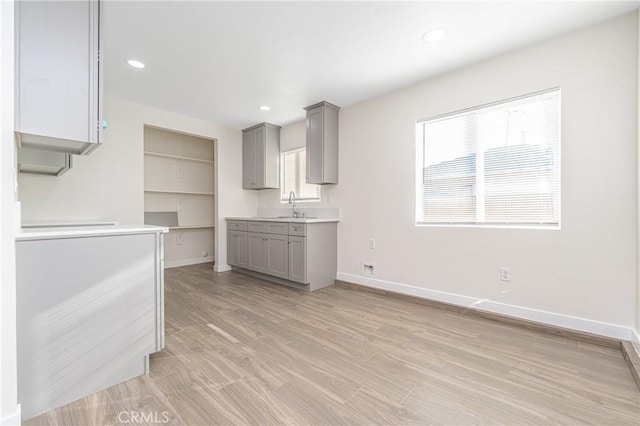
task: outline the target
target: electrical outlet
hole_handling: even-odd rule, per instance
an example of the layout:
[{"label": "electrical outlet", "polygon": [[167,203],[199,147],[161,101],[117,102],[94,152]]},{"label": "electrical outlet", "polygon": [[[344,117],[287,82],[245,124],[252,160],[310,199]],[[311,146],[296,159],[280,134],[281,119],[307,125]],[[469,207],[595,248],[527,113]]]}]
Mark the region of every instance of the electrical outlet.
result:
[{"label": "electrical outlet", "polygon": [[505,267],[501,267],[500,270],[500,279],[501,281],[510,282],[511,280],[511,273],[510,268]]},{"label": "electrical outlet", "polygon": [[374,276],[374,265],[364,264],[362,266],[362,274],[365,276]]},{"label": "electrical outlet", "polygon": [[375,249],[376,247],[376,243],[375,239],[369,239],[369,249]]}]

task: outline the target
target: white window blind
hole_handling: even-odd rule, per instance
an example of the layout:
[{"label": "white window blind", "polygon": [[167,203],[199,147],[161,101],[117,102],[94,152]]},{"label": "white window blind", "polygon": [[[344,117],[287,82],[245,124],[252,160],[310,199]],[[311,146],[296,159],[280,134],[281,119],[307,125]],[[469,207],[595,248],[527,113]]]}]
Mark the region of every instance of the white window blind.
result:
[{"label": "white window blind", "polygon": [[306,183],[306,148],[302,148],[281,153],[281,180],[282,184],[281,189],[281,201],[288,201],[290,190],[295,192],[297,201],[320,201],[320,189],[319,185],[311,184]]},{"label": "white window blind", "polygon": [[560,88],[541,92],[437,117],[417,123],[418,177],[416,223],[433,224],[466,224],[532,226],[558,226],[560,218]]}]

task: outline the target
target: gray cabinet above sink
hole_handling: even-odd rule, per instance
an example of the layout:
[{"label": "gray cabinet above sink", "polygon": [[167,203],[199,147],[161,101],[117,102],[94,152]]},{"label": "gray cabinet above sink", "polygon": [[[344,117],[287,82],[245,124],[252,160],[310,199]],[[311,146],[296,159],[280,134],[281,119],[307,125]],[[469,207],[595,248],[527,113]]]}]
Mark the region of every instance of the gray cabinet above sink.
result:
[{"label": "gray cabinet above sink", "polygon": [[340,107],[327,102],[320,102],[320,103],[306,107],[306,159],[307,163],[306,174],[306,182],[312,184],[338,184],[338,135],[339,113]]}]

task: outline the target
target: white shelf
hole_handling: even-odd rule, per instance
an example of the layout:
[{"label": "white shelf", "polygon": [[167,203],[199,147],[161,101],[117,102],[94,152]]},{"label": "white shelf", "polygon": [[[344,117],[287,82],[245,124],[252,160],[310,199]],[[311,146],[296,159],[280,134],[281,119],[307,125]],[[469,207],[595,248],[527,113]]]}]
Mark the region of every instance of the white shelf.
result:
[{"label": "white shelf", "polygon": [[146,213],[172,213],[176,219],[166,223],[169,231],[164,240],[165,265],[185,265],[214,259],[215,209],[215,156],[213,140],[152,127],[145,126],[143,155],[144,161],[144,208]]},{"label": "white shelf", "polygon": [[215,195],[213,194],[215,193],[203,192],[179,191],[163,190],[159,190],[145,189],[144,192],[151,193],[156,193],[175,194],[196,195],[211,196]]},{"label": "white shelf", "polygon": [[209,228],[213,229],[215,225],[182,225],[184,226],[169,227],[170,230],[174,230],[193,229],[209,229]]},{"label": "white shelf", "polygon": [[159,157],[176,159],[203,163],[212,165],[215,163],[211,160],[208,160],[196,158],[181,156],[167,154],[149,151],[144,151],[144,154],[147,155],[155,156]]}]

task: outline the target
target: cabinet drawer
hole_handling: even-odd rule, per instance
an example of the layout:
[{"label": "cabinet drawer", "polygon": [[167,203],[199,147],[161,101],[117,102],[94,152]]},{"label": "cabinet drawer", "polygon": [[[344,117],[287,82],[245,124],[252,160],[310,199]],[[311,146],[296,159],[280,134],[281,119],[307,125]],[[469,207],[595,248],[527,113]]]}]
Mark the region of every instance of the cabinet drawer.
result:
[{"label": "cabinet drawer", "polygon": [[271,222],[253,221],[249,222],[248,230],[251,232],[256,232],[274,234],[284,235],[288,235],[288,223],[280,222]]},{"label": "cabinet drawer", "polygon": [[305,224],[295,223],[289,223],[289,227],[288,231],[289,235],[300,236],[306,236],[306,226]]},{"label": "cabinet drawer", "polygon": [[228,230],[243,231],[247,231],[247,222],[245,221],[229,221],[228,220],[227,225]]}]

